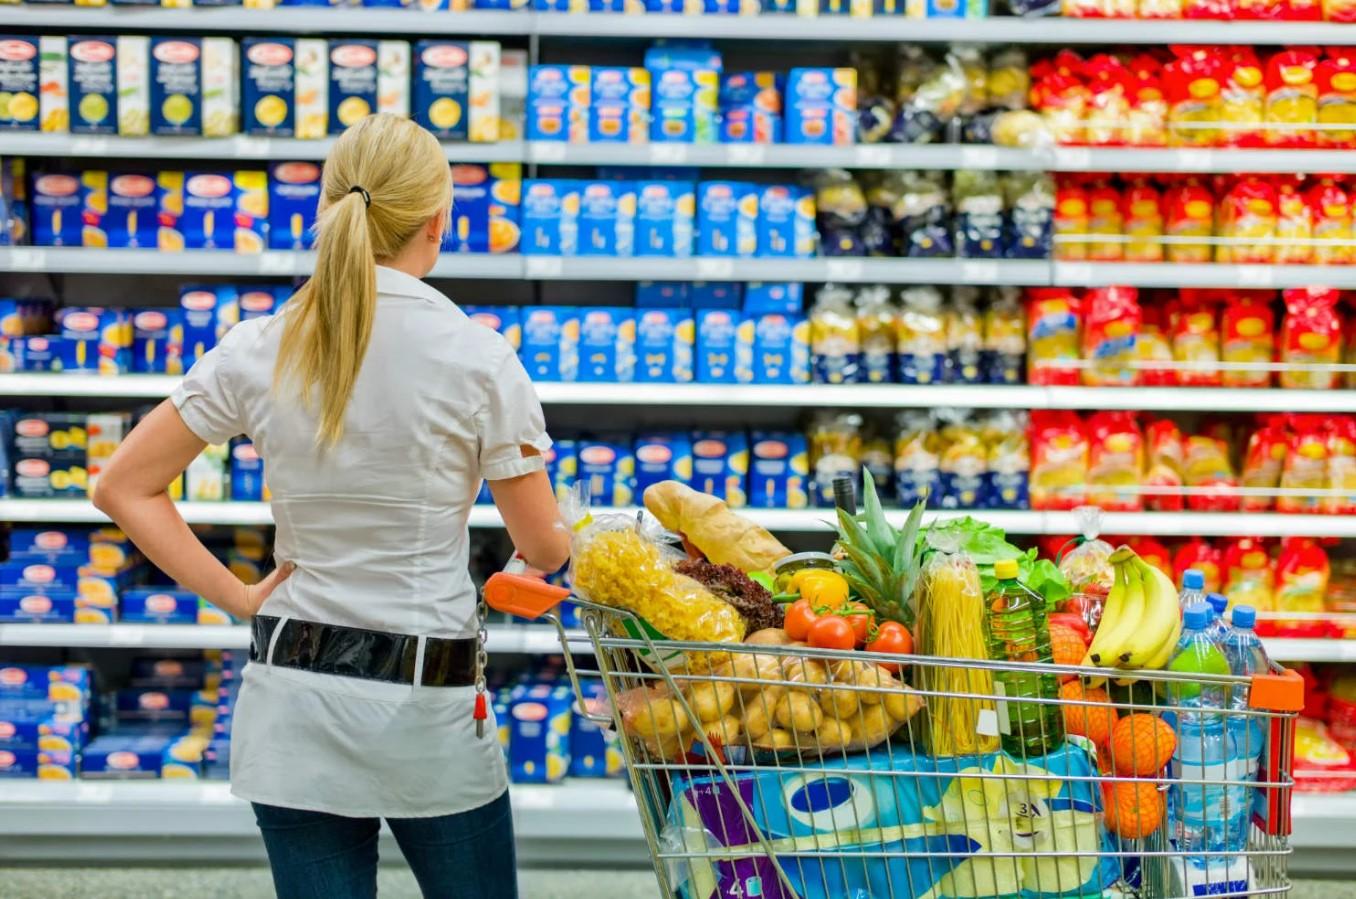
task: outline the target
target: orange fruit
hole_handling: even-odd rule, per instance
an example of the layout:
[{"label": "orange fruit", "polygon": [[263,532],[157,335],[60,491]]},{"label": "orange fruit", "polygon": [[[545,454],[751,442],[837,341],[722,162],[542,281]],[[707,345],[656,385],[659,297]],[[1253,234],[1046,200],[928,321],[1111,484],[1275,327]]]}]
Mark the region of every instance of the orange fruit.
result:
[{"label": "orange fruit", "polygon": [[[1117,713],[1111,705],[1108,693],[1103,688],[1085,688],[1080,681],[1074,680],[1061,685],[1060,696],[1068,703],[1063,706],[1066,733],[1084,736],[1099,746],[1107,742],[1117,721]],[[1105,704],[1104,708],[1082,703]]]},{"label": "orange fruit", "polygon": [[1140,713],[1130,715],[1117,722],[1112,730],[1110,744],[1111,754],[1117,773],[1126,776],[1153,776],[1162,770],[1171,759],[1176,743],[1175,735],[1171,727],[1159,718],[1150,714]]},{"label": "orange fruit", "polygon": [[1121,781],[1103,787],[1106,803],[1105,819],[1107,827],[1115,834],[1125,839],[1141,839],[1154,833],[1162,822],[1165,810],[1161,795],[1155,784],[1148,782]]},{"label": "orange fruit", "polygon": [[[1081,664],[1087,648],[1081,636],[1072,628],[1063,624],[1050,624],[1049,629],[1052,652],[1052,659],[1055,664],[1074,666]],[[1074,679],[1075,675],[1065,674],[1060,676],[1061,683]]]}]

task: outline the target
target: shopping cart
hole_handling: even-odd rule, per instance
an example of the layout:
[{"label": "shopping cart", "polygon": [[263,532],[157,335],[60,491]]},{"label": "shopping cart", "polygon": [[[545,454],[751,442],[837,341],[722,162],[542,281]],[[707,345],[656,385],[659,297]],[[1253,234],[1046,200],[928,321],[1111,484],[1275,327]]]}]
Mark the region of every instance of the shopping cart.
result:
[{"label": "shopping cart", "polygon": [[[1292,671],[1247,678],[1136,671],[1137,684],[1120,683],[1114,708],[1092,690],[1079,699],[999,699],[991,683],[1047,674],[1124,678],[1123,671],[819,650],[804,647],[673,642],[660,639],[634,613],[575,599],[597,670],[579,669],[567,651],[568,669],[583,716],[617,730],[662,895],[698,899],[717,897],[896,899],[985,896],[1118,896],[1163,897],[1280,895],[1287,893],[1294,724],[1303,699],[1302,682]],[[1226,708],[1185,732],[1171,764],[1158,765],[1163,738],[1149,718],[1136,718],[1102,749],[1079,737],[1045,741],[1044,727],[1019,734],[1045,750],[1041,756],[993,748],[996,734],[1030,720],[1045,704],[1058,706],[1065,721],[1086,732],[1091,717],[1194,714],[1180,698],[1200,690],[1247,690],[1247,708]],[[486,602],[498,611],[554,622],[564,645],[579,641],[552,611],[568,592],[518,575],[495,575],[485,587]],[[946,726],[925,708],[894,729],[900,697],[937,707],[974,702],[979,750],[943,758],[928,754],[930,728]],[[916,682],[941,682],[921,674],[961,675],[967,689],[901,691],[898,681],[861,676],[880,663],[907,666]],[[1171,804],[1194,809],[1207,825],[1174,834]],[[606,688],[607,708],[591,701],[579,678],[599,676]],[[1193,760],[1215,758],[1221,739],[1233,748],[1222,766]],[[767,725],[783,734],[756,736]]]}]

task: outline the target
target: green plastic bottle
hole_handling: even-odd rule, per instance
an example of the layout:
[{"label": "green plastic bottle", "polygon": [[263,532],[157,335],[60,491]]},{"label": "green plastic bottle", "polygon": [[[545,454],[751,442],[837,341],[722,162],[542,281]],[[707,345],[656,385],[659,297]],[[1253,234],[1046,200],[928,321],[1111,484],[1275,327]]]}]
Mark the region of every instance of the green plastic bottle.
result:
[{"label": "green plastic bottle", "polygon": [[[1019,569],[1016,560],[997,561],[993,569],[998,582],[986,599],[985,633],[991,660],[1026,664],[1053,663],[1045,599],[1017,580]],[[1022,702],[1020,698],[1059,699],[1058,676],[1052,672],[995,671],[995,691],[1006,699],[999,702],[999,726],[1003,750],[1020,760],[1044,756],[1060,746],[1064,739],[1064,718],[1059,704]]]}]

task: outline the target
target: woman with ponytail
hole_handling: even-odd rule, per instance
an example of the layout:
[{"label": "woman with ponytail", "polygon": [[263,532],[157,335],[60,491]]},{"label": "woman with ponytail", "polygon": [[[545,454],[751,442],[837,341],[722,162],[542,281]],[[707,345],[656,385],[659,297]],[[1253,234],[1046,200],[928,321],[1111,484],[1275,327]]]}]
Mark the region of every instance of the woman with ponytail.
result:
[{"label": "woman with ponytail", "polygon": [[[375,897],[379,823],[385,818],[427,897],[509,899],[517,895],[507,778],[494,720],[482,714],[476,591],[468,572],[468,516],[483,479],[487,480],[510,537],[527,564],[546,571],[562,566],[569,551],[541,454],[550,447],[539,402],[512,347],[421,280],[435,265],[451,211],[450,170],[437,139],[405,118],[376,114],[340,136],[324,166],[314,275],[275,316],[239,323],[191,369],[171,398],[147,415],[122,444],[97,483],[93,500],[168,577],[251,625],[252,643],[231,725],[231,791],[253,804],[281,899]],[[171,501],[166,488],[204,448],[248,436],[265,462],[276,532],[276,569],[258,584],[244,584],[203,545]]]}]

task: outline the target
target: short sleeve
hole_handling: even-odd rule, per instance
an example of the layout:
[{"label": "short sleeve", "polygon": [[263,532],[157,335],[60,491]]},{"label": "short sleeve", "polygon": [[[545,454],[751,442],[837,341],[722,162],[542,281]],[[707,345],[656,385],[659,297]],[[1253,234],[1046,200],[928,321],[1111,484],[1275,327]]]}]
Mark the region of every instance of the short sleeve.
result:
[{"label": "short sleeve", "polygon": [[[241,336],[229,332],[224,340],[196,362],[170,397],[190,431],[209,444],[221,444],[247,431],[240,410],[240,398],[229,377],[233,351]],[[231,330],[240,331],[239,325]]]},{"label": "short sleeve", "polygon": [[546,461],[540,456],[523,456],[521,447],[530,446],[543,453],[553,445],[545,430],[544,415],[530,378],[510,346],[499,338],[496,362],[490,373],[486,400],[477,416],[480,472],[485,480],[504,480],[544,470]]}]

